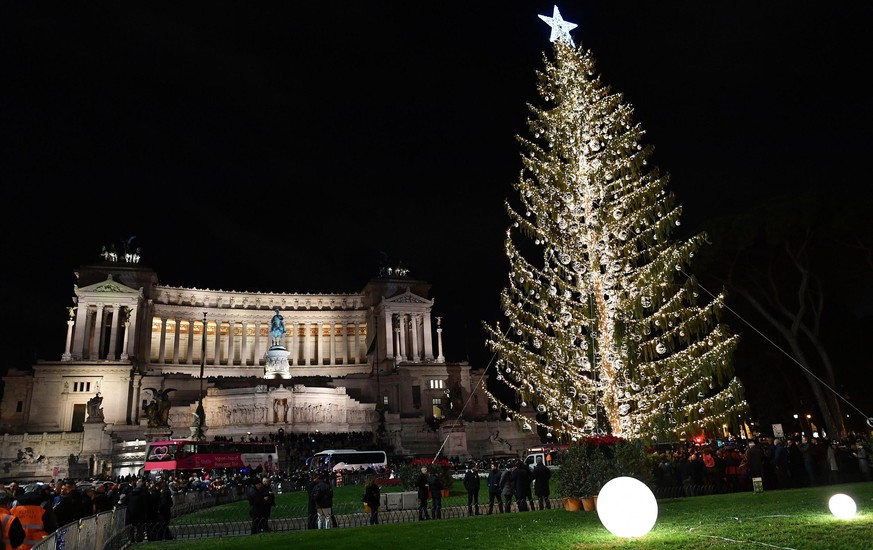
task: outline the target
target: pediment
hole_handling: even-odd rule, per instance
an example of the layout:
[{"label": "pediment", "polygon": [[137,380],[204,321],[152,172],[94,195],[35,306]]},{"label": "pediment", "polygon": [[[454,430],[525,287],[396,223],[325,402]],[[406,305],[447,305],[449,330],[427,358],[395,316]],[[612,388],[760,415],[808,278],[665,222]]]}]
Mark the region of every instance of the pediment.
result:
[{"label": "pediment", "polygon": [[112,274],[109,274],[107,280],[76,289],[76,293],[79,297],[84,294],[102,294],[125,295],[139,296],[142,291],[133,289],[114,280]]},{"label": "pediment", "polygon": [[408,286],[405,292],[389,298],[383,298],[382,304],[407,304],[433,305],[433,300],[429,300],[413,293]]}]

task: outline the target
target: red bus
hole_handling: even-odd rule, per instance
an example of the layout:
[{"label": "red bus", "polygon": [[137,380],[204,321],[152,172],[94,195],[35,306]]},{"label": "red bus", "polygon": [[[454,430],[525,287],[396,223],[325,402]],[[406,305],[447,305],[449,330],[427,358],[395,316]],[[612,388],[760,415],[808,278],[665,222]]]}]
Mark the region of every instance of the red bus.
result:
[{"label": "red bus", "polygon": [[152,477],[161,472],[186,475],[190,473],[208,473],[213,476],[224,474],[246,473],[258,470],[265,474],[278,473],[278,449],[276,443],[267,442],[202,441],[180,440],[154,441],[148,444],[144,469]]}]

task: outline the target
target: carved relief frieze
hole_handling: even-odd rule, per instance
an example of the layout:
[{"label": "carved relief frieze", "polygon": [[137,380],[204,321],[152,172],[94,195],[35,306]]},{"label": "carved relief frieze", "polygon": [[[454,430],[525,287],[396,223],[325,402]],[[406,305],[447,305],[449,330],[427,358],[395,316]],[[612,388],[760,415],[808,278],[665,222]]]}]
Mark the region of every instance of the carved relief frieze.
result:
[{"label": "carved relief frieze", "polygon": [[106,293],[119,293],[123,292],[122,288],[118,284],[108,281],[95,287],[93,290],[97,292]]}]

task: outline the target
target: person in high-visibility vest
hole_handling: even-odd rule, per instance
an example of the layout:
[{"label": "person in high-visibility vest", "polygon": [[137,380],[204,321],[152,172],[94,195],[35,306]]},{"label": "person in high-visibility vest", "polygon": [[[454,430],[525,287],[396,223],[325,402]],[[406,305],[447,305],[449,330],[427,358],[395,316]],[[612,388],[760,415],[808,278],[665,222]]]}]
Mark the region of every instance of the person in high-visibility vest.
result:
[{"label": "person in high-visibility vest", "polygon": [[41,491],[37,485],[19,497],[9,512],[19,519],[25,532],[25,540],[16,550],[28,550],[49,534],[57,530],[58,526],[51,505],[50,495]]},{"label": "person in high-visibility vest", "polygon": [[0,535],[4,550],[12,550],[16,548],[24,542],[26,534],[19,518],[10,513],[9,508],[12,501],[12,497],[5,489],[0,491]]}]

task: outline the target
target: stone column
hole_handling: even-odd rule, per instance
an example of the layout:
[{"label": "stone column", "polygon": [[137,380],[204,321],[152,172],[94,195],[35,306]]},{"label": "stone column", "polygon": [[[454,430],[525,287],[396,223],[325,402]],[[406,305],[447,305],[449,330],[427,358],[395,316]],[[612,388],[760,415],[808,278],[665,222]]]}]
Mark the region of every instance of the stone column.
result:
[{"label": "stone column", "polygon": [[321,366],[323,365],[324,351],[322,341],[322,321],[318,321],[315,325],[316,326],[315,345],[315,365]]},{"label": "stone column", "polygon": [[218,366],[220,363],[220,333],[221,321],[216,318],[215,325],[214,350],[214,354],[213,365]]},{"label": "stone column", "polygon": [[441,318],[437,316],[437,331],[438,349],[438,353],[437,362],[445,362],[445,358],[443,354],[442,333],[441,322]]},{"label": "stone column", "polygon": [[401,314],[399,317],[399,348],[400,356],[402,360],[408,360],[407,342],[406,342],[408,333],[407,316],[406,314]]},{"label": "stone column", "polygon": [[[355,332],[354,337],[355,351],[356,363],[364,363],[367,359],[362,355],[366,352],[361,344],[361,336],[362,332],[366,333],[365,329],[366,325],[365,323],[360,323],[355,325]],[[374,331],[374,335],[377,333]]]},{"label": "stone column", "polygon": [[[135,349],[136,342],[137,312],[137,305],[129,306],[126,316],[126,333],[124,339],[126,343],[123,347],[122,359],[126,361]],[[150,361],[149,351],[150,347],[150,343],[149,341],[145,347],[146,357]],[[132,339],[129,335],[133,335]]]},{"label": "stone column", "polygon": [[69,319],[67,322],[67,331],[66,340],[65,351],[62,355],[61,361],[72,361],[72,355],[70,351],[71,342],[72,338],[74,323],[73,319]]},{"label": "stone column", "polygon": [[420,325],[420,318],[417,314],[410,317],[411,329],[411,341],[410,345],[411,349],[411,357],[414,362],[420,362],[419,343],[418,341]]},{"label": "stone column", "polygon": [[158,362],[161,364],[165,363],[166,341],[166,326],[167,320],[164,316],[160,318],[161,325],[161,329],[159,341],[159,345]]},{"label": "stone column", "polygon": [[99,353],[102,336],[102,327],[104,311],[104,304],[98,303],[94,318],[93,329],[93,336],[91,340],[91,344],[89,356],[90,360],[95,361],[99,359]]},{"label": "stone column", "polygon": [[431,324],[430,313],[428,313],[423,315],[423,335],[424,353],[425,361],[429,362],[433,361],[433,357],[432,328]]},{"label": "stone column", "polygon": [[175,316],[174,321],[174,341],[172,361],[173,364],[178,365],[180,360],[179,354],[180,348],[181,324],[181,318]]},{"label": "stone column", "polygon": [[307,367],[310,363],[310,360],[312,348],[312,341],[311,328],[310,323],[304,322],[303,324],[305,332],[304,335],[304,346],[303,365]]},{"label": "stone column", "polygon": [[291,360],[291,365],[295,366],[299,364],[299,350],[300,346],[299,337],[299,323],[290,319],[288,326],[290,327],[289,332],[291,340],[288,350],[289,349]]},{"label": "stone column", "polygon": [[125,329],[123,338],[122,351],[123,349],[120,359],[123,361],[127,361],[129,358],[128,350],[129,342],[129,336],[131,328],[131,322],[129,319],[125,319],[124,326],[125,324]]},{"label": "stone column", "polygon": [[352,346],[353,343],[351,339],[352,335],[354,334],[356,329],[354,323],[346,322],[348,323],[343,323],[343,330],[344,354],[344,364],[348,365],[353,363]]},{"label": "stone column", "polygon": [[79,302],[77,309],[74,337],[72,352],[72,356],[74,360],[80,360],[84,357],[86,338],[85,339],[88,316],[89,305],[85,303]]},{"label": "stone column", "polygon": [[110,318],[110,338],[108,351],[106,359],[113,362],[116,358],[116,351],[118,330],[120,321],[119,320],[120,304],[116,303],[112,305],[112,308]]},{"label": "stone column", "polygon": [[187,345],[186,364],[193,365],[194,349],[194,328],[195,324],[193,319],[188,319],[188,332]]},{"label": "stone column", "polygon": [[254,360],[253,364],[256,366],[260,366],[261,354],[260,350],[261,334],[261,321],[255,322],[254,339]]},{"label": "stone column", "polygon": [[385,314],[383,327],[385,338],[386,352],[385,359],[393,359],[395,355],[394,339],[395,337],[393,330],[393,315],[390,311],[385,311]]},{"label": "stone column", "polygon": [[241,322],[242,327],[241,344],[241,356],[240,365],[245,367],[248,363],[248,339],[247,341],[248,324],[245,320]]},{"label": "stone column", "polygon": [[231,366],[234,364],[235,346],[235,322],[232,320],[228,320],[228,331],[227,354],[227,366]]},{"label": "stone column", "polygon": [[329,350],[329,355],[330,365],[336,365],[336,349],[338,342],[337,343],[336,332],[337,326],[334,322],[328,321],[329,333],[327,343]]}]

